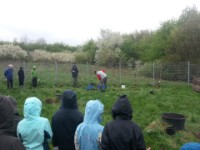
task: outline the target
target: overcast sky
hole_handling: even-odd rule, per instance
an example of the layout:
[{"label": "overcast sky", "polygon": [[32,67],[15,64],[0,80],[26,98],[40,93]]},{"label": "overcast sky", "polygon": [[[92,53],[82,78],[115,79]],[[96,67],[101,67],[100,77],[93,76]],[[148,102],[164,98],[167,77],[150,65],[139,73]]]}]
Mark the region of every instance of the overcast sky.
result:
[{"label": "overcast sky", "polygon": [[127,33],[131,33],[137,30],[142,30],[146,29],[153,30],[159,28],[161,23],[174,18],[177,19],[185,8],[196,6],[199,12],[200,8],[200,0],[0,0],[0,41],[11,41],[15,38],[19,39],[26,36],[30,40],[34,41],[40,38],[44,38],[47,43],[63,42],[70,45],[74,45],[83,44],[91,38],[95,40],[100,36],[100,29],[109,29],[114,32]]}]

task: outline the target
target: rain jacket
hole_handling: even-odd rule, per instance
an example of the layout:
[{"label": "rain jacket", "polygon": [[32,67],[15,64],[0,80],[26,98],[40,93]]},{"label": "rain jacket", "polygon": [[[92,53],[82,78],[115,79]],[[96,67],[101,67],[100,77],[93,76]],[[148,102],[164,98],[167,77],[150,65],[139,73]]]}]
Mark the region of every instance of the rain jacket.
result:
[{"label": "rain jacket", "polygon": [[52,120],[53,140],[53,146],[59,148],[59,150],[75,150],[74,140],[74,136],[77,126],[83,121],[83,117],[82,113],[78,111],[77,97],[76,93],[71,90],[66,90],[62,95],[61,102],[61,106],[59,110],[53,115]]},{"label": "rain jacket", "polygon": [[[18,138],[13,135],[13,126],[14,110],[13,106],[9,99],[9,97],[5,96],[0,96],[0,150],[25,150],[25,149],[23,145]],[[16,128],[15,129],[16,131]]]},{"label": "rain jacket", "polygon": [[36,68],[33,68],[31,72],[32,76],[32,78],[36,78],[37,77],[37,73]]},{"label": "rain jacket", "polygon": [[74,64],[71,69],[72,75],[72,77],[77,77],[78,75],[79,70],[78,69],[76,65]]},{"label": "rain jacket", "polygon": [[89,100],[87,104],[85,110],[85,114],[83,123],[82,123],[77,127],[75,137],[74,139],[76,150],[98,150],[100,149],[100,145],[101,137],[103,131],[103,127],[104,126],[100,125],[101,120],[101,116],[103,112],[104,108],[104,105],[98,100]]},{"label": "rain jacket", "polygon": [[9,68],[5,70],[4,74],[7,80],[13,79],[13,68]]},{"label": "rain jacket", "polygon": [[196,142],[190,142],[185,144],[179,149],[182,150],[200,150],[200,143]]},{"label": "rain jacket", "polygon": [[107,76],[104,70],[100,71],[96,71],[97,78],[101,81],[103,78],[107,77]]},{"label": "rain jacket", "polygon": [[132,121],[131,121],[133,109],[126,95],[123,95],[119,97],[119,98],[113,106],[112,109],[112,116],[114,120],[105,125],[102,135],[102,137],[101,146],[102,150],[146,150],[146,148],[142,132],[138,125]]},{"label": "rain jacket", "polygon": [[24,105],[24,116],[25,118],[18,123],[17,130],[17,135],[21,140],[26,148],[26,150],[47,150],[49,149],[48,144],[52,136],[52,132],[50,124],[48,119],[46,118],[40,117],[42,107],[42,103],[41,102],[38,98],[34,97],[29,97],[31,98],[27,98]]}]

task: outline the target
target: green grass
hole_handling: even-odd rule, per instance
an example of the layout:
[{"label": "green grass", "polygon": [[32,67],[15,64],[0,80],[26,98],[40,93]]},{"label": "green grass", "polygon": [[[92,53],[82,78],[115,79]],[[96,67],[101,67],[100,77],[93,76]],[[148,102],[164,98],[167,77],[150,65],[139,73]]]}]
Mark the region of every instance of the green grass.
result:
[{"label": "green grass", "polygon": [[[88,100],[94,99],[98,99],[102,101],[105,106],[102,125],[104,125],[112,120],[111,115],[111,110],[112,106],[119,95],[123,94],[127,94],[132,105],[134,109],[133,120],[142,128],[144,135],[145,140],[147,147],[150,147],[154,150],[175,150],[179,149],[182,144],[186,142],[193,141],[200,141],[200,139],[196,138],[191,132],[200,132],[200,108],[199,110],[200,102],[200,93],[194,92],[191,87],[186,84],[180,83],[181,84],[176,83],[162,82],[160,87],[156,87],[143,84],[144,85],[136,85],[128,86],[124,89],[121,89],[120,86],[114,86],[108,82],[109,87],[106,92],[101,92],[97,90],[87,91],[85,89],[86,85],[83,85],[78,88],[73,88],[68,85],[58,86],[60,87],[54,87],[46,85],[40,85],[38,88],[34,89],[29,86],[27,86],[22,89],[15,86],[15,88],[11,90],[7,90],[5,85],[1,85],[0,90],[2,95],[9,95],[14,97],[17,99],[19,111],[22,116],[23,112],[23,105],[26,98],[31,96],[35,96],[43,101],[43,105],[42,116],[49,118],[50,122],[54,112],[59,109],[60,103],[56,101],[54,104],[50,104],[46,103],[46,99],[50,99],[55,100],[56,96],[55,97],[56,92],[62,93],[65,89],[72,89],[77,93],[78,97],[79,110],[84,113],[84,109],[86,104]],[[174,136],[170,136],[165,133],[165,127],[161,119],[161,114],[165,112],[173,112],[182,114],[186,116],[185,130],[177,131]],[[153,90],[154,94],[149,93],[150,90]]]}]

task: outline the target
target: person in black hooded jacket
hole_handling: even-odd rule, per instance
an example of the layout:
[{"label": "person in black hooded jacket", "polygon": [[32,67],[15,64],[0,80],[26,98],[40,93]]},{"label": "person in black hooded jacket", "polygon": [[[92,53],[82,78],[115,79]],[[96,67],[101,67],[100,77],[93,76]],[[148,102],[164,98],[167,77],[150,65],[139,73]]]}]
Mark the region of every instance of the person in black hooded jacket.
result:
[{"label": "person in black hooded jacket", "polygon": [[19,139],[14,135],[16,130],[16,127],[14,123],[14,108],[12,102],[10,101],[8,96],[0,96],[0,150],[25,150],[24,146],[23,145]]},{"label": "person in black hooded jacket", "polygon": [[62,96],[62,100],[60,109],[53,115],[52,120],[52,126],[53,136],[52,140],[53,144],[54,147],[58,147],[59,150],[75,150],[74,140],[74,136],[76,129],[76,128],[83,120],[83,115],[82,113],[78,111],[77,96],[75,92],[71,90],[65,90]]},{"label": "person in black hooded jacket", "polygon": [[118,99],[112,108],[112,113],[113,121],[112,121],[105,125],[102,135],[102,137],[101,146],[102,150],[146,150],[146,147],[142,132],[140,128],[135,122],[131,121],[132,117],[132,114],[133,110],[131,105],[126,95],[121,95]]},{"label": "person in black hooded jacket", "polygon": [[23,67],[20,67],[19,71],[18,72],[18,76],[19,86],[23,86],[24,84],[24,76],[25,78]]}]

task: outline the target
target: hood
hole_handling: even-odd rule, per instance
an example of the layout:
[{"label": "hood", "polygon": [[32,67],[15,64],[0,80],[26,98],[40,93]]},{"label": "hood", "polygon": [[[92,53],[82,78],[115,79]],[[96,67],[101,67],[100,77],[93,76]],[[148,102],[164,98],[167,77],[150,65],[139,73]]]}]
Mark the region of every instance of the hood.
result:
[{"label": "hood", "polygon": [[104,110],[104,105],[98,100],[91,100],[87,102],[85,110],[84,123],[88,124],[91,123],[100,123],[102,119],[101,120],[101,116]]},{"label": "hood", "polygon": [[12,128],[13,123],[12,125],[14,114],[14,109],[12,105],[12,104],[7,96],[0,96],[0,117],[1,115],[0,120],[0,134],[2,134],[3,130],[2,132],[2,128],[4,130]]},{"label": "hood", "polygon": [[0,96],[0,115],[1,113],[0,122],[0,129],[5,128],[7,128],[5,127],[11,123],[9,122],[12,122],[14,115],[14,109],[12,105],[12,104],[7,96]]},{"label": "hood", "polygon": [[63,92],[61,100],[62,100],[61,107],[61,108],[68,109],[78,109],[77,98],[77,96],[75,92],[71,90],[67,90]]},{"label": "hood", "polygon": [[42,102],[36,97],[30,97],[26,99],[24,105],[24,117],[28,119],[33,119],[40,116],[42,107]]},{"label": "hood", "polygon": [[133,110],[131,105],[129,101],[127,96],[125,95],[121,95],[123,96],[119,96],[119,97],[114,105],[113,104],[112,111],[112,116],[114,120],[117,116],[119,116],[127,119],[131,119],[132,118],[132,114]]},{"label": "hood", "polygon": [[17,107],[17,103],[15,98],[10,96],[7,96],[12,104],[14,109],[14,115],[19,115]]}]

